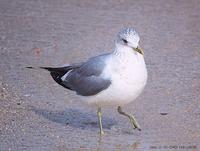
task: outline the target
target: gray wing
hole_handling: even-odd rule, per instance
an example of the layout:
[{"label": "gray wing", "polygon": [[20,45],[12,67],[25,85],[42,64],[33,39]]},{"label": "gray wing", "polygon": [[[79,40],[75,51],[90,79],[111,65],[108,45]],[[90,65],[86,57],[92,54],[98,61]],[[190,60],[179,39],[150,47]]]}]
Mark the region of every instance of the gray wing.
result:
[{"label": "gray wing", "polygon": [[111,83],[110,79],[106,79],[103,77],[101,75],[105,67],[105,61],[107,57],[106,55],[103,55],[98,57],[92,58],[87,62],[78,68],[72,70],[68,73],[67,77],[63,80],[63,84],[67,87],[68,87],[72,90],[76,91],[77,94],[85,96],[89,96],[94,95],[104,90],[109,87]]}]

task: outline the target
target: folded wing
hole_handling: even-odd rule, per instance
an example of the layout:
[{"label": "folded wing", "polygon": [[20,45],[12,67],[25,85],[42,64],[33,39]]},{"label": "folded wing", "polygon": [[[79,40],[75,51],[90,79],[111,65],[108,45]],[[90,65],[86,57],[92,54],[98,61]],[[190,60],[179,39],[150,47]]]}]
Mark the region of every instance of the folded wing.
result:
[{"label": "folded wing", "polygon": [[53,79],[59,84],[66,88],[74,91],[78,94],[84,96],[89,96],[94,95],[104,90],[109,87],[111,83],[110,79],[106,79],[106,78],[102,76],[103,70],[104,70],[106,65],[105,61],[106,56],[100,56],[98,57],[92,58],[87,62],[80,65],[72,65],[64,67],[57,68],[45,67],[40,67],[49,71]]}]

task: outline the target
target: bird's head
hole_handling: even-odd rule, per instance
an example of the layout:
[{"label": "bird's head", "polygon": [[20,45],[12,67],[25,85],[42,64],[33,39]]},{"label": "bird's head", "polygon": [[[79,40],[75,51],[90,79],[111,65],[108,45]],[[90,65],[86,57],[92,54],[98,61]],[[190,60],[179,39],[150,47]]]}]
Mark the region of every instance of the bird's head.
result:
[{"label": "bird's head", "polygon": [[130,27],[125,27],[127,28],[123,28],[117,35],[116,45],[117,44],[118,45],[132,48],[133,50],[143,55],[144,54],[142,48],[139,47],[139,42],[140,38],[138,34],[135,30],[134,28]]}]

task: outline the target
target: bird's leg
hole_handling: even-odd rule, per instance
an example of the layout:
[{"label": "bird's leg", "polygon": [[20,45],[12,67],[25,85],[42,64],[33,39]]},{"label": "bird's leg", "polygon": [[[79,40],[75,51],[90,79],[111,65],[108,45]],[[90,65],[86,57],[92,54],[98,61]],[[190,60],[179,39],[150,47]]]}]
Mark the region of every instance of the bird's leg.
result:
[{"label": "bird's leg", "polygon": [[119,113],[129,118],[130,121],[134,129],[137,128],[140,132],[141,130],[141,129],[139,125],[133,115],[130,115],[122,111],[122,109],[119,105],[118,108],[119,109],[117,109]]},{"label": "bird's leg", "polygon": [[99,124],[100,131],[100,135],[103,135],[104,134],[102,126],[102,116],[101,107],[98,107],[98,111],[97,112]]}]

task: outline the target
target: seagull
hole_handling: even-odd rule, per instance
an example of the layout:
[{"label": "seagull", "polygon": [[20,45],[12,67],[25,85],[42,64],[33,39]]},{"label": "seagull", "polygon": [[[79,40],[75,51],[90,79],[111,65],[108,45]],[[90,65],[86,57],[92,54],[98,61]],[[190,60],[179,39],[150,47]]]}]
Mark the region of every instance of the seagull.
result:
[{"label": "seagull", "polygon": [[95,106],[97,109],[98,122],[101,136],[104,133],[102,123],[102,115],[101,108],[107,106],[111,106],[116,107],[118,112],[122,115],[126,116],[130,121],[133,128],[134,129],[142,130],[139,125],[134,116],[123,111],[121,106],[123,106],[135,100],[141,93],[145,86],[147,81],[147,71],[144,59],[144,54],[142,49],[139,45],[140,38],[138,34],[134,28],[130,27],[122,28],[117,35],[115,42],[115,48],[112,52],[93,57],[82,63],[72,64],[62,67],[40,67],[40,68],[48,70],[53,79],[60,85],[74,92],[78,95],[82,96],[83,100],[90,105]]}]

